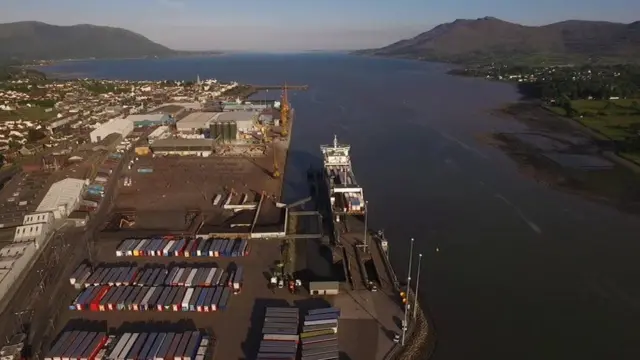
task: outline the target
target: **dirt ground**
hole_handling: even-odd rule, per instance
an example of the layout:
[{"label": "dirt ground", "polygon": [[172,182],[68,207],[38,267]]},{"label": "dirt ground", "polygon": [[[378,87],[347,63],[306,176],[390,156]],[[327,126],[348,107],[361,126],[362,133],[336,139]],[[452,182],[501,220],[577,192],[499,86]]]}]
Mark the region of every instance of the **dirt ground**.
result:
[{"label": "dirt ground", "polygon": [[[122,187],[116,202],[116,208],[135,209],[139,211],[159,211],[183,209],[200,209],[204,211],[210,209],[216,196],[232,188],[239,193],[260,193],[264,190],[267,194],[281,197],[282,179],[273,179],[270,175],[273,170],[273,155],[258,158],[226,157],[211,157],[207,158],[189,157],[163,157],[159,158],[145,157],[140,157],[129,172],[132,182],[131,186]],[[284,165],[285,155],[278,152],[278,162],[281,172]],[[138,173],[138,168],[153,168],[153,173]]]}]

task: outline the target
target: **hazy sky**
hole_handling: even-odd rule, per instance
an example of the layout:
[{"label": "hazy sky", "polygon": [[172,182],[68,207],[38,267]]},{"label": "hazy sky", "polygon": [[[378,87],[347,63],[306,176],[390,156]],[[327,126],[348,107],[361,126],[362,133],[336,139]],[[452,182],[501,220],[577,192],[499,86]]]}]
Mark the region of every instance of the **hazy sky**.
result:
[{"label": "hazy sky", "polygon": [[381,46],[400,39],[414,36],[440,23],[462,18],[475,18],[489,16],[530,25],[536,25],[569,19],[586,19],[630,22],[640,20],[640,0],[378,0],[0,0],[0,22],[36,20],[59,25],[85,23],[123,27],[140,33],[155,41],[176,49],[195,50],[221,49],[226,50],[275,50],[350,49]]}]

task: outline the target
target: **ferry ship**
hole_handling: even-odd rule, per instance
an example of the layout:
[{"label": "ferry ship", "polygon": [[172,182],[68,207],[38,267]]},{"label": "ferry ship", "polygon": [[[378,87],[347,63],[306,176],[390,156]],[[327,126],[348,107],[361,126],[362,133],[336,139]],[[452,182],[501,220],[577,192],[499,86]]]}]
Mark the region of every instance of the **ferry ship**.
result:
[{"label": "ferry ship", "polygon": [[338,143],[337,135],[334,135],[333,144],[320,146],[323,155],[324,177],[327,183],[327,188],[329,192],[330,206],[334,220],[339,221],[340,215],[364,215],[366,210],[366,204],[364,198],[363,189],[358,184],[352,166],[350,155],[350,145]]}]

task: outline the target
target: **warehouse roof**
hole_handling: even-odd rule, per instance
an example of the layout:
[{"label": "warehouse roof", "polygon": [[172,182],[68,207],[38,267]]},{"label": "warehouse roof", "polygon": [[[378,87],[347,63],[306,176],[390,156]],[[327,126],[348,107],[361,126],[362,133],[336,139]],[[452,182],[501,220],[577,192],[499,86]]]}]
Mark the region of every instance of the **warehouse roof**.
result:
[{"label": "warehouse roof", "polygon": [[154,141],[150,146],[151,149],[155,151],[165,151],[182,150],[191,150],[195,151],[200,150],[211,150],[215,142],[213,139],[160,139]]},{"label": "warehouse roof", "polygon": [[128,119],[118,118],[102,124],[96,129],[91,132],[104,132],[119,133],[121,134],[131,127],[132,121]]},{"label": "warehouse roof", "polygon": [[131,122],[146,121],[162,121],[163,119],[166,115],[163,113],[158,113],[156,114],[135,114],[127,116],[126,120],[133,121]]},{"label": "warehouse roof", "polygon": [[225,122],[234,121],[246,121],[253,120],[258,114],[254,111],[232,111],[228,112],[223,112],[215,113],[215,121]]},{"label": "warehouse roof", "polygon": [[180,129],[190,129],[207,128],[209,125],[209,123],[214,117],[217,113],[205,112],[193,112],[177,122],[176,126]]},{"label": "warehouse roof", "polygon": [[41,202],[36,209],[36,212],[42,212],[58,210],[61,205],[68,209],[81,195],[85,184],[84,180],[68,178],[54,183],[46,194]]}]

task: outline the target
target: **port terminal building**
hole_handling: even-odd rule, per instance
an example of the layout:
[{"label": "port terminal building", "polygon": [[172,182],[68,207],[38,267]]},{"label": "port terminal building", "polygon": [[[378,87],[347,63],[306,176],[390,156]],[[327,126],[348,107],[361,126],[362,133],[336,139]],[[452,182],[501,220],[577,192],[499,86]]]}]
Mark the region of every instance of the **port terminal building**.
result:
[{"label": "port terminal building", "polygon": [[231,112],[195,112],[188,115],[176,123],[177,130],[184,135],[193,134],[198,134],[205,138],[217,139],[219,141],[230,141],[238,139],[242,133],[246,133],[255,129],[259,114],[253,111],[235,111]]},{"label": "port terminal building", "polygon": [[[30,268],[39,253],[39,249],[43,248],[55,232],[57,226],[65,222],[70,213],[78,208],[87,183],[85,180],[68,178],[53,184],[47,192],[33,213],[23,216],[22,225],[16,227],[12,236],[3,237],[0,242],[0,302],[9,292],[22,273]],[[3,234],[8,235],[5,231]]]}]

